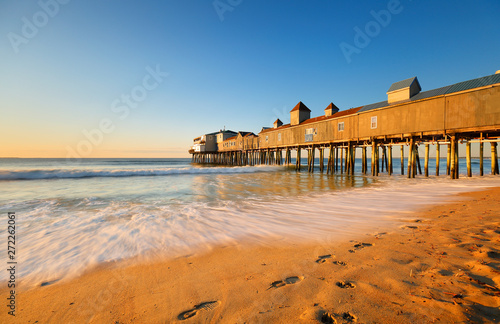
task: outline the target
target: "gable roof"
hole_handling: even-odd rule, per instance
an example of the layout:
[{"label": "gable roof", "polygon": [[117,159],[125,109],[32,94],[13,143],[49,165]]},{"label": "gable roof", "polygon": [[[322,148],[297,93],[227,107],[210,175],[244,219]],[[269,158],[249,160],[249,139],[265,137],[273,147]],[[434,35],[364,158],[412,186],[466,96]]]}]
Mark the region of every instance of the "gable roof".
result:
[{"label": "gable roof", "polygon": [[306,111],[311,112],[311,110],[304,104],[300,101],[299,102],[291,111],[291,112],[294,111]]},{"label": "gable roof", "polygon": [[412,77],[414,78],[411,78],[396,82],[391,85],[387,92],[389,93],[390,92],[402,89],[409,87],[415,82],[417,82],[418,87],[421,89],[420,85],[418,81],[417,77]]},{"label": "gable roof", "polygon": [[331,103],[323,110],[327,110],[331,109],[339,111],[339,108],[335,105],[332,103]]}]

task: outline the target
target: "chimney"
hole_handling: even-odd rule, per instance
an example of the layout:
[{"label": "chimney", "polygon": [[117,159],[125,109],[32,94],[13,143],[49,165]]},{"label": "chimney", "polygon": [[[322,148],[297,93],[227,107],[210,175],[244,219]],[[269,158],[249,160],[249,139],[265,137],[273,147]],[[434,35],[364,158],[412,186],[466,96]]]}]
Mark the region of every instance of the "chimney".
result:
[{"label": "chimney", "polygon": [[326,117],[331,116],[339,111],[339,108],[334,105],[333,103],[330,103],[328,107],[324,109]]},{"label": "chimney", "polygon": [[387,92],[388,98],[388,103],[390,104],[402,102],[407,101],[413,96],[417,94],[421,91],[421,87],[416,76],[408,79],[393,83]]},{"label": "chimney", "polygon": [[282,121],[279,119],[277,119],[274,123],[273,125],[275,129],[283,125]]},{"label": "chimney", "polygon": [[290,112],[291,118],[291,123],[290,123],[292,126],[297,125],[304,121],[308,119],[310,119],[310,114],[311,110],[300,101]]}]

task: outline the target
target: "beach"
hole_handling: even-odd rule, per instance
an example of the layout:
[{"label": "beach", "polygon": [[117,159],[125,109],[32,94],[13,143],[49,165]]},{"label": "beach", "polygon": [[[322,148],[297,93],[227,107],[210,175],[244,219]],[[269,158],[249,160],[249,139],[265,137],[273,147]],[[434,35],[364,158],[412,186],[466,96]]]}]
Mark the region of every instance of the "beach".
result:
[{"label": "beach", "polygon": [[[222,244],[203,252],[146,262],[130,259],[102,264],[73,279],[19,291],[17,321],[27,323],[169,323],[173,322],[194,323],[346,323],[350,322],[367,323],[496,323],[500,318],[500,187],[459,194],[459,199],[449,203],[423,207],[406,219],[406,223],[377,233],[361,235],[355,239],[306,242],[277,241]],[[7,292],[2,288],[2,296]]]}]

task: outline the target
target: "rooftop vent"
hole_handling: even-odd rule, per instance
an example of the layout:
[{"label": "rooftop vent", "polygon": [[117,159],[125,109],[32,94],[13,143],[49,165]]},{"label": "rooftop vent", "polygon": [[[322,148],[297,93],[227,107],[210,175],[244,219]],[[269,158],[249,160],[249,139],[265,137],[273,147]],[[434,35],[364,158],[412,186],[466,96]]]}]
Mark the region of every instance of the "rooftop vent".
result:
[{"label": "rooftop vent", "polygon": [[416,76],[408,79],[393,83],[387,92],[388,98],[388,103],[391,104],[406,101],[410,99],[413,96],[417,94],[421,91],[421,87]]},{"label": "rooftop vent", "polygon": [[291,118],[291,125],[297,125],[306,120],[310,118],[310,114],[311,110],[305,105],[300,101],[290,112]]},{"label": "rooftop vent", "polygon": [[276,128],[277,128],[283,125],[282,121],[279,119],[277,119],[274,123],[273,125],[275,129]]},{"label": "rooftop vent", "polygon": [[331,116],[339,111],[339,108],[334,105],[333,103],[330,103],[328,107],[324,109],[326,117]]}]

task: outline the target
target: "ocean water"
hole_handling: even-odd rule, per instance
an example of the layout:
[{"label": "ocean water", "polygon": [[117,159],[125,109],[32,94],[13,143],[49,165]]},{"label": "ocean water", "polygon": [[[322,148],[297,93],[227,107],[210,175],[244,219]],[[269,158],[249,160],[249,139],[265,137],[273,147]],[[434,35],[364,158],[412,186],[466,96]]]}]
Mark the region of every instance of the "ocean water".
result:
[{"label": "ocean water", "polygon": [[[465,161],[461,161],[461,180],[450,180],[447,176],[435,177],[431,162],[431,177],[411,179],[399,175],[399,160],[395,159],[394,171],[397,175],[373,177],[359,174],[361,163],[357,160],[356,175],[352,176],[302,172],[282,166],[260,166],[228,167],[192,165],[189,159],[86,159],[79,162],[62,159],[0,159],[0,210],[5,228],[0,233],[0,243],[7,245],[7,212],[16,212],[16,260],[18,264],[17,277],[26,285],[72,277],[102,262],[135,257],[149,258],[159,256],[176,257],[218,245],[245,241],[264,242],[271,240],[308,240],[327,241],[373,233],[395,226],[412,217],[414,211],[420,207],[453,200],[457,193],[499,185],[498,176],[478,176],[478,161],[473,160],[474,178],[465,178]],[[1,271],[0,281],[7,280],[7,271]],[[485,160],[485,173],[489,174],[489,161]],[[4,266],[8,260],[5,252],[1,257]],[[440,173],[445,174],[445,162]]]}]

